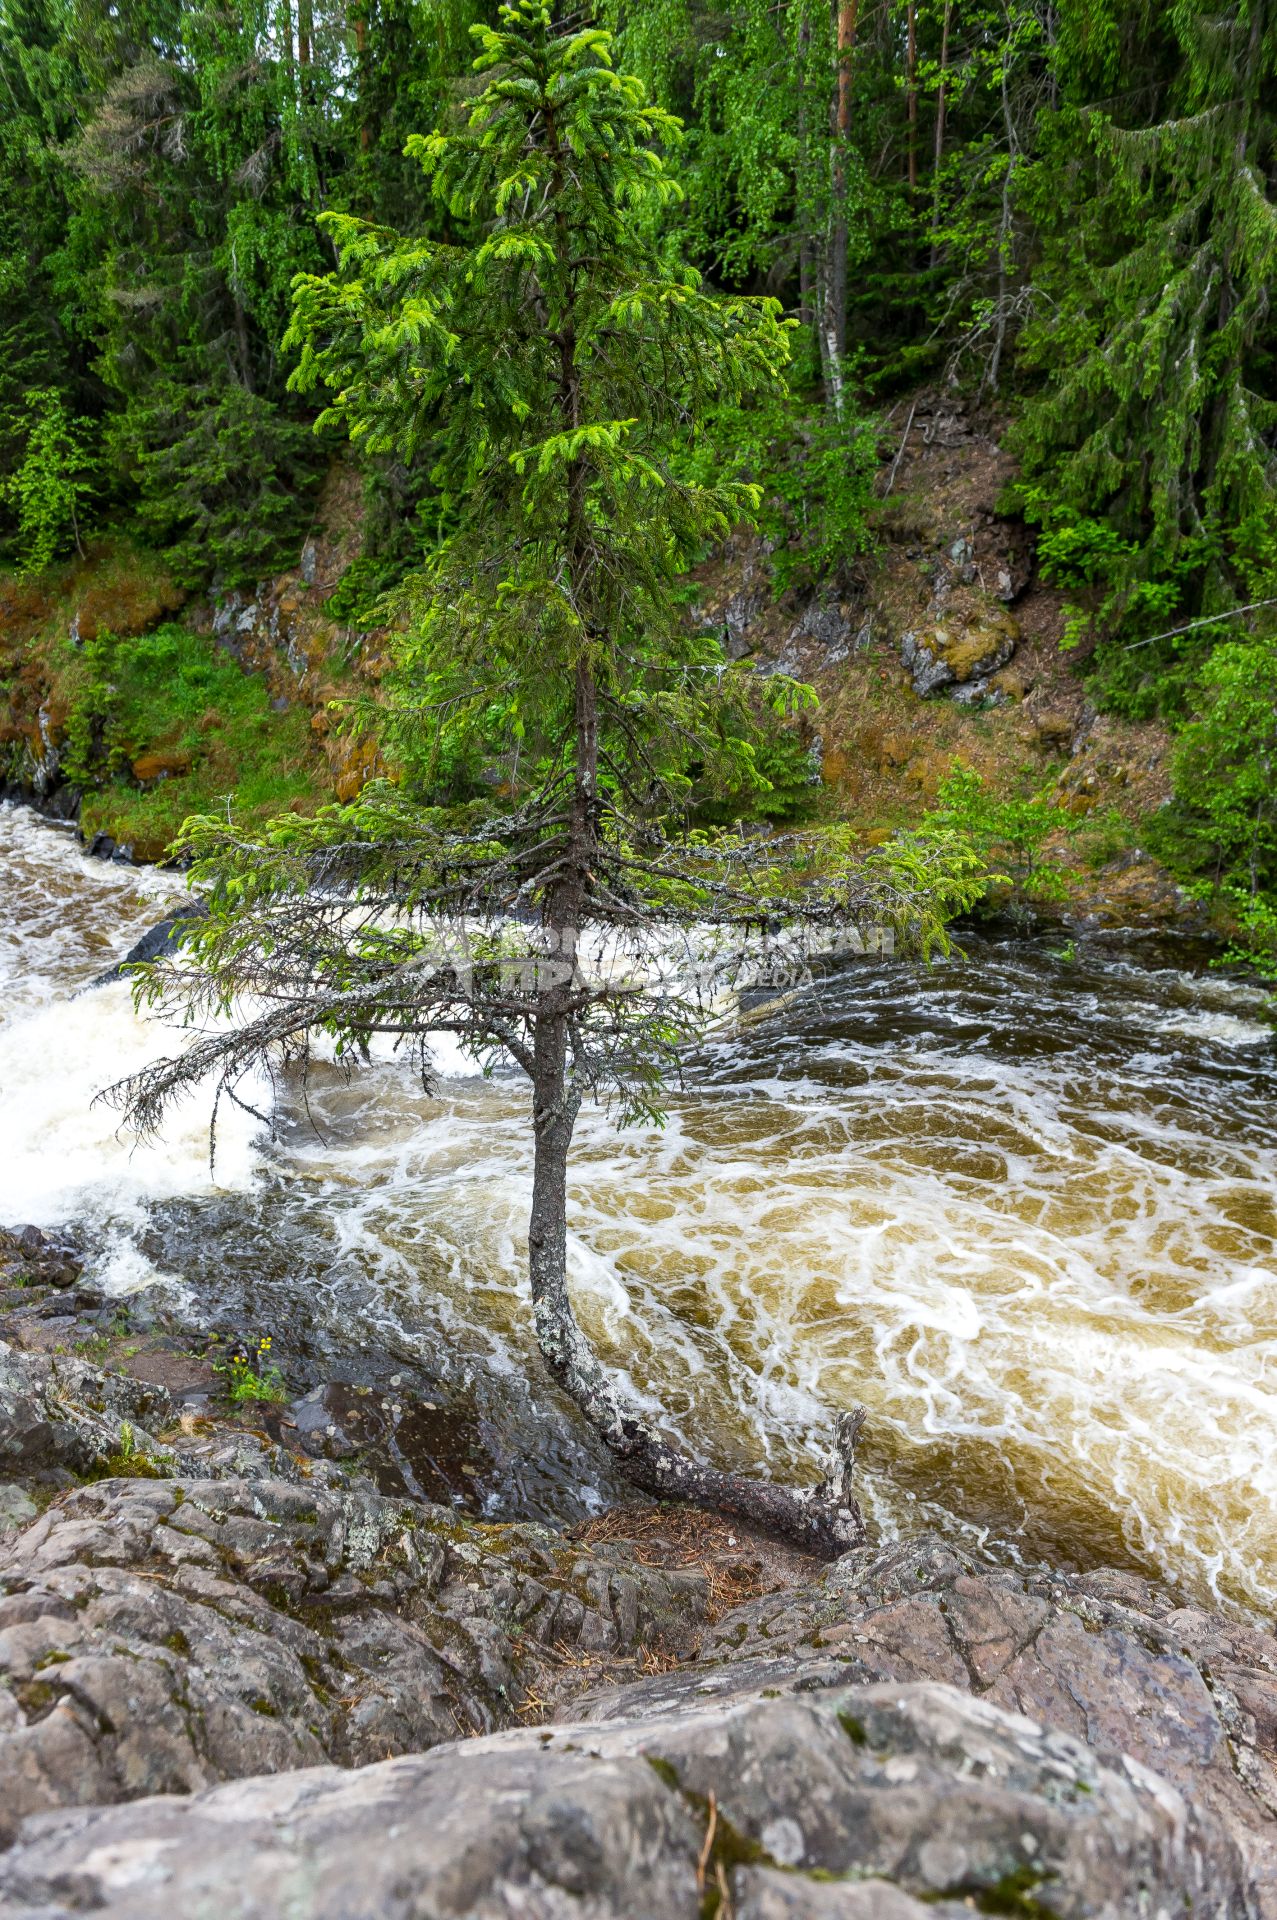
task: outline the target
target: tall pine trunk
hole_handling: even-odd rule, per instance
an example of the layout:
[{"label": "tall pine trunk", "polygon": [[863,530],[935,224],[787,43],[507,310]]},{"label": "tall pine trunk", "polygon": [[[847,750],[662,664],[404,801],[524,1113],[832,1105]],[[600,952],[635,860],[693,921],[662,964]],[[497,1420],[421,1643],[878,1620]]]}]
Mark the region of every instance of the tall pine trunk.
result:
[{"label": "tall pine trunk", "polygon": [[839,416],[844,406],[844,380],[841,363],[846,351],[848,219],[847,205],[851,117],[852,60],[857,30],[858,0],[837,0],[836,21],[837,56],[830,169],[830,205],[821,290],[821,332],[822,368],[828,401]]}]

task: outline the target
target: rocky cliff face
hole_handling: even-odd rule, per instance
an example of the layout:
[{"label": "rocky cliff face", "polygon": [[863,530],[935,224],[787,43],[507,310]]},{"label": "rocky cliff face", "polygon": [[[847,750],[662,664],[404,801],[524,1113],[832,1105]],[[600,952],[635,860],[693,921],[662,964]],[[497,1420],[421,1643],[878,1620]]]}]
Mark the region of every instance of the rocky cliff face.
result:
[{"label": "rocky cliff face", "polygon": [[[14,1484],[0,1509],[0,1914],[43,1920],[89,1911],[131,1920],[222,1915],[323,1920],[723,1916],[1054,1915],[1063,1920],[1277,1915],[1277,1639],[1262,1629],[1187,1605],[1124,1572],[1072,1576],[978,1560],[933,1537],[862,1550],[821,1568],[736,1539],[730,1581],[715,1562],[715,1529],[640,1510],[616,1512],[592,1544],[534,1525],[485,1526],[442,1507],[380,1495],[351,1464],[315,1461],[244,1433],[189,1453],[163,1387],[122,1380],[73,1356],[0,1353],[0,1455]],[[701,1536],[700,1558],[660,1544]]]},{"label": "rocky cliff face", "polygon": [[[1039,580],[1029,530],[997,509],[1015,468],[992,423],[947,393],[922,391],[884,420],[872,553],[857,555],[814,590],[778,592],[766,543],[738,535],[695,572],[696,618],[722,633],[729,654],[812,681],[821,695],[820,713],[802,725],[825,812],[848,821],[868,843],[918,821],[956,765],[978,771],[992,794],[1008,799],[1038,792],[1056,801],[1075,838],[1052,852],[1070,876],[1072,912],[1111,924],[1158,924],[1193,919],[1196,909],[1138,847],[1143,826],[1170,795],[1167,729],[1097,715],[1077,670],[1083,653],[1061,653],[1065,596]],[[320,490],[314,524],[296,564],[253,589],[186,604],[183,619],[215,662],[236,661],[262,690],[261,726],[246,740],[225,733],[215,704],[180,741],[164,712],[141,715],[115,782],[87,801],[89,836],[105,854],[120,841],[139,859],[159,859],[184,816],[284,760],[291,790],[277,802],[307,813],[328,800],[352,801],[370,778],[387,772],[374,729],[351,732],[334,718],[353,695],[374,697],[390,663],[386,630],[357,631],[341,622],[339,584],[362,547],[363,500],[357,472],[338,461]],[[0,581],[0,781],[73,819],[81,797],[65,784],[68,729],[87,725],[84,644],[105,632],[137,638],[184,604],[153,558],[106,549],[40,584]],[[190,786],[190,806],[173,804]]]}]

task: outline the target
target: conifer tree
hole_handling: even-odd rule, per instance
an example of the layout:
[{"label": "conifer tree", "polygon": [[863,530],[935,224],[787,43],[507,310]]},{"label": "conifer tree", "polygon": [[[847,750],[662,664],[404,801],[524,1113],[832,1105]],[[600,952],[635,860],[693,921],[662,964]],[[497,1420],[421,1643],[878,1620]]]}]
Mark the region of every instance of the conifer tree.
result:
[{"label": "conifer tree", "polygon": [[[1103,570],[1105,626],[1139,632],[1167,626],[1177,604],[1209,614],[1258,596],[1277,570],[1277,391],[1272,352],[1271,288],[1277,265],[1277,17],[1270,0],[1232,0],[1221,12],[1190,5],[1160,8],[1156,17],[1171,38],[1170,75],[1158,39],[1149,34],[1131,53],[1142,62],[1141,83],[1125,97],[1160,104],[1150,124],[1123,124],[1117,114],[1091,108],[1071,120],[1095,152],[1098,181],[1090,199],[1060,195],[1066,157],[1058,144],[1038,172],[1039,212],[1055,231],[1040,283],[1031,354],[1047,377],[1019,432],[1030,512],[1053,530],[1080,516],[1103,516],[1119,537]],[[1065,12],[1059,68],[1075,99],[1117,80],[1121,21],[1104,0],[1076,0]],[[1073,178],[1088,177],[1079,153]]]},{"label": "conifer tree", "polygon": [[149,992],[188,1017],[219,1007],[236,1021],[121,1090],[137,1120],[154,1126],[171,1096],[207,1072],[232,1096],[245,1068],[325,1028],[349,1054],[383,1032],[405,1039],[429,1080],[431,1033],[452,1032],[481,1061],[510,1057],[531,1081],[534,1149],[528,1264],[537,1343],[552,1372],[645,1488],[720,1505],[835,1552],[860,1537],[860,1520],[846,1485],[857,1419],[844,1415],[830,1481],[798,1493],[689,1460],[628,1400],[580,1330],[567,1289],[567,1157],[582,1101],[600,1096],[629,1118],[658,1118],[662,1087],[729,977],[781,929],[790,964],[866,915],[927,940],[969,891],[966,856],[902,841],[856,867],[842,835],[803,844],[684,832],[679,822],[692,782],[719,774],[762,788],[751,712],[806,701],[806,689],[729,668],[715,639],[684,621],[676,592],[680,566],[755,503],[749,487],[680,483],[668,455],[714,401],[769,386],[784,368],[787,335],[773,302],[717,297],[654,243],[652,210],[676,190],[657,149],[678,131],[632,77],[612,70],[608,36],[588,28],[555,28],[544,0],[514,0],[495,29],[477,29],[482,88],[461,126],[410,143],[463,238],[446,244],[404,237],[345,215],[328,219],[342,267],[298,282],[296,384],[331,391],[330,417],[375,451],[436,444],[438,481],[454,498],[457,529],[400,601],[406,629],[388,727],[406,765],[478,740],[504,749],[506,810],[478,801],[459,815],[423,805],[408,785],[367,790],[358,808],[279,824],[257,845],[212,819],[189,825],[185,842],[211,906],[183,959],[150,975]]}]

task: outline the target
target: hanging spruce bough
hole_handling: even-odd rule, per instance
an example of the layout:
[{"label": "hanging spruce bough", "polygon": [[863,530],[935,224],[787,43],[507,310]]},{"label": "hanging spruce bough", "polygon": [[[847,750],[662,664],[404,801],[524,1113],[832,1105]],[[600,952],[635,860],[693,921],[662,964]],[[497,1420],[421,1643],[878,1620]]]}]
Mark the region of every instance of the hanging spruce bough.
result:
[{"label": "hanging spruce bough", "polygon": [[[1080,209],[1048,170],[1038,184],[1058,211],[1040,287],[1050,298],[1028,340],[1029,355],[1049,380],[1017,431],[1027,476],[1025,507],[1049,530],[1044,556],[1063,580],[1084,545],[1103,598],[1100,627],[1149,634],[1169,625],[1176,607],[1212,614],[1272,593],[1277,570],[1277,392],[1273,363],[1272,286],[1277,269],[1277,204],[1273,190],[1277,129],[1277,16],[1271,0],[1232,0],[1219,10],[1184,4],[1160,12],[1175,46],[1173,76],[1166,88],[1129,86],[1129,99],[1141,108],[1151,92],[1163,110],[1151,125],[1126,125],[1098,110],[1082,116],[1098,169],[1097,192]],[[1088,44],[1112,49],[1106,80],[1116,85],[1119,10],[1100,0],[1071,0],[1063,15],[1066,55]]]},{"label": "hanging spruce bough", "polygon": [[293,340],[302,349],[297,384],[334,393],[330,415],[367,446],[403,452],[431,440],[459,527],[405,601],[407,631],[382,736],[406,768],[502,747],[505,799],[444,810],[414,798],[410,778],[309,822],[288,817],[254,844],[212,819],[189,823],[185,841],[209,909],[180,958],[151,971],[143,992],[205,1030],[189,1049],[116,1091],[143,1128],[158,1126],[169,1099],[206,1074],[229,1096],[262,1062],[306,1061],[308,1036],[322,1030],[353,1063],[375,1035],[396,1035],[430,1084],[430,1034],[453,1033],[479,1062],[514,1061],[531,1082],[534,1161],[528,1260],[537,1341],[549,1369],[645,1489],[720,1507],[830,1552],[857,1541],[862,1523],[847,1484],[859,1415],[842,1413],[828,1480],[804,1491],[748,1479],[689,1458],[629,1402],[578,1326],[567,1286],[568,1151],[583,1100],[608,1100],[621,1120],[660,1118],[661,1088],[732,981],[783,951],[786,976],[865,921],[927,944],[973,892],[972,859],[943,842],[899,844],[857,867],[845,838],[746,841],[679,829],[693,785],[759,786],[756,716],[811,697],[778,677],[752,685],[684,621],[675,591],[681,567],[755,504],[749,488],[678,483],[666,455],[715,402],[742,398],[780,379],[788,339],[773,302],[717,298],[647,238],[673,186],[657,150],[678,130],[611,61],[605,34],[556,28],[540,0],[524,0],[479,34],[481,89],[461,127],[411,144],[464,241],[442,246],[333,216],[340,271],[299,282]]}]

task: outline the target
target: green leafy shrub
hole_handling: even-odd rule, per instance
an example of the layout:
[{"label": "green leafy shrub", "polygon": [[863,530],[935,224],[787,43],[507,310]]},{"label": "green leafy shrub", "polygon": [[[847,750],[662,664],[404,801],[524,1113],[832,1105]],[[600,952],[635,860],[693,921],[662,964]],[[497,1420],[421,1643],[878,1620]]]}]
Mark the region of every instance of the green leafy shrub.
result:
[{"label": "green leafy shrub", "polygon": [[[1240,889],[1229,889],[1236,916],[1234,934],[1223,957],[1224,964],[1244,964],[1253,968],[1266,979],[1277,982],[1277,900],[1271,896],[1249,897]],[[1270,999],[1268,1005],[1271,1013],[1277,1014],[1277,1000]]]},{"label": "green leafy shrub", "polygon": [[18,431],[25,437],[25,449],[16,471],[1,483],[4,497],[16,514],[20,569],[28,574],[41,572],[72,545],[81,553],[80,526],[85,504],[97,490],[99,463],[88,447],[86,423],[69,417],[62,395],[53,387],[27,389]]},{"label": "green leafy shrub", "polygon": [[1191,869],[1209,875],[1215,885],[1236,889],[1250,903],[1277,890],[1277,635],[1218,645],[1200,671],[1197,686],[1198,712],[1179,735],[1172,761],[1174,805],[1157,829],[1160,841]]},{"label": "green leafy shrub", "polygon": [[822,405],[806,406],[791,392],[781,392],[745,406],[714,409],[694,447],[675,464],[697,482],[726,478],[755,482],[763,490],[757,525],[771,549],[770,566],[778,591],[813,585],[865,551],[871,544],[868,515],[874,499],[873,479],[877,463],[876,433],[871,422],[847,405],[841,418]]},{"label": "green leafy shrub", "polygon": [[1065,651],[1086,647],[1089,690],[1098,707],[1135,721],[1185,713],[1195,665],[1206,644],[1197,628],[1183,634],[1168,633],[1192,575],[1204,562],[1205,539],[1185,540],[1175,558],[1154,574],[1138,573],[1139,544],[1123,537],[1108,519],[1078,511],[1062,502],[1047,488],[1023,485],[1013,493],[1028,522],[1038,526],[1037,557],[1044,582],[1070,592],[1061,644]]},{"label": "green leafy shrub", "polygon": [[987,867],[989,882],[1011,881],[1022,894],[1039,899],[1059,899],[1068,891],[1061,866],[1044,857],[1045,844],[1055,834],[1072,829],[1074,822],[1062,808],[1041,796],[998,798],[988,791],[978,771],[956,765],[938,789],[936,806],[923,817],[922,831],[955,833],[967,841]]}]

